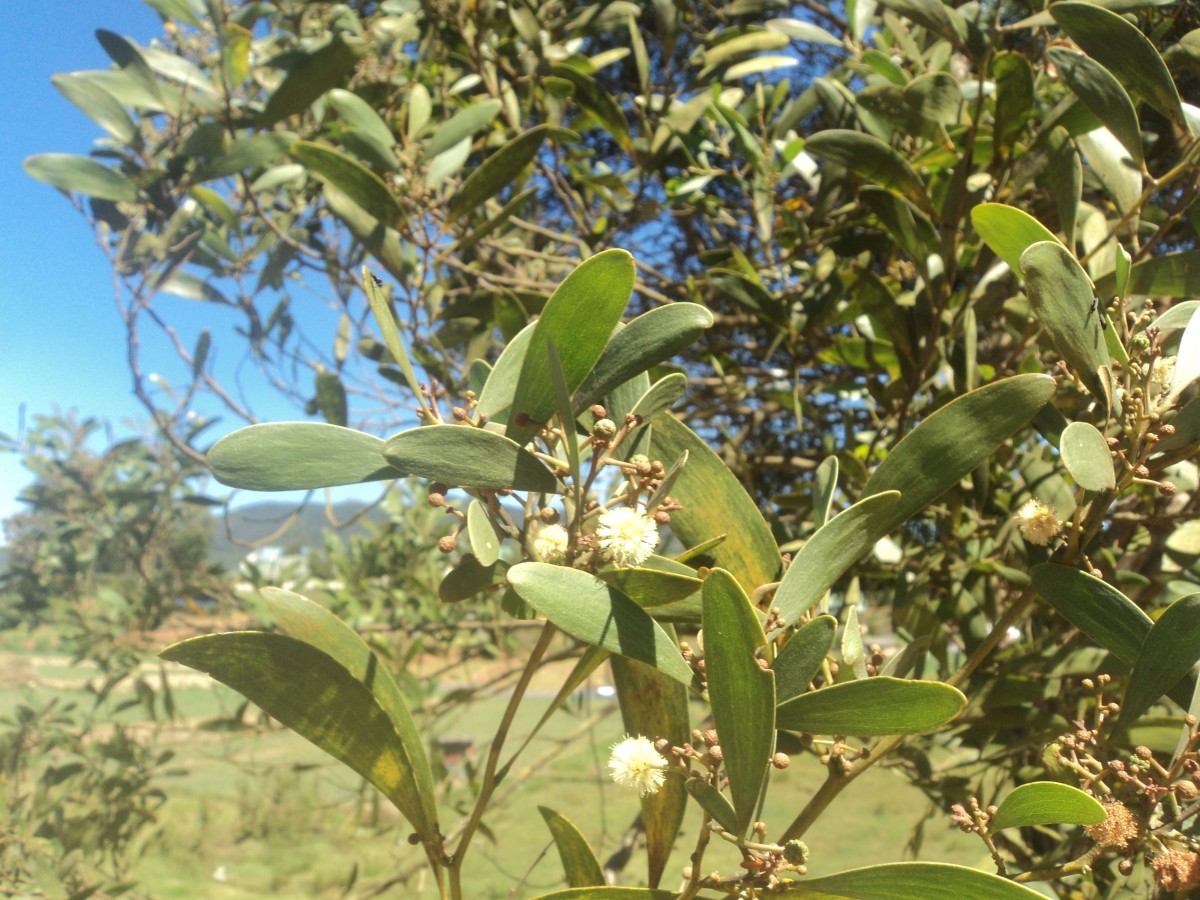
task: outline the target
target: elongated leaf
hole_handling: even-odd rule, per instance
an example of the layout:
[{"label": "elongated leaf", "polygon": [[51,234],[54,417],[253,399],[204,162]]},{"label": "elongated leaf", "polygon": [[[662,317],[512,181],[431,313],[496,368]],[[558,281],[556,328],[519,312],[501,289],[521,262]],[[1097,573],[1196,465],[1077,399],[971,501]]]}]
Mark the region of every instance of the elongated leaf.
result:
[{"label": "elongated leaf", "polygon": [[776,678],[777,703],[781,704],[806,692],[819,671],[834,643],[837,627],[837,620],[831,615],[822,615],[806,623],[796,631],[776,657],[772,665]]},{"label": "elongated leaf", "polygon": [[1043,895],[1005,878],[965,867],[947,864],[916,862],[902,862],[855,869],[828,876],[789,883],[777,896],[810,900],[941,900],[1044,900]]},{"label": "elongated leaf", "polygon": [[563,866],[566,882],[572,887],[602,886],[607,883],[602,869],[588,841],[571,821],[555,811],[545,806],[539,806],[538,809],[551,832]]},{"label": "elongated leaf", "polygon": [[955,688],[939,682],[908,680],[883,676],[832,685],[800,695],[778,706],[776,722],[779,728],[817,734],[856,736],[876,736],[917,733],[937,727],[955,718],[966,705],[966,697]]},{"label": "elongated leaf", "polygon": [[597,576],[645,609],[653,610],[661,606],[673,604],[698,592],[703,584],[690,568],[683,566],[684,573],[648,568],[626,567],[601,570]]},{"label": "elongated leaf", "polygon": [[488,514],[485,506],[478,500],[472,500],[468,507],[467,516],[467,529],[472,551],[481,566],[491,566],[500,556],[500,538]]},{"label": "elongated leaf", "polygon": [[[683,684],[642,663],[620,656],[612,656],[610,663],[626,734],[668,738],[674,746],[680,746],[689,739],[688,690]],[[642,817],[646,838],[648,862],[648,885],[658,887],[685,813],[687,793],[681,778],[669,776],[656,792],[641,797]]]},{"label": "elongated leaf", "polygon": [[433,777],[424,748],[424,736],[418,731],[406,701],[390,672],[355,631],[328,610],[302,596],[279,588],[267,587],[260,592],[278,627],[291,637],[304,642],[329,656],[369,689],[372,695],[390,719],[401,741],[403,772],[398,789],[404,794],[406,813],[422,840],[433,846],[440,840]]},{"label": "elongated leaf", "polygon": [[1136,166],[1125,149],[1113,134],[1105,127],[1101,126],[1089,131],[1075,135],[1075,142],[1089,169],[1095,176],[1121,212],[1127,214],[1133,211],[1139,202],[1143,181],[1142,173]]},{"label": "elongated leaf", "polygon": [[836,456],[829,456],[820,463],[815,474],[813,490],[813,509],[812,513],[814,530],[818,530],[824,526],[829,519],[833,496],[837,486],[839,471],[839,464]]},{"label": "elongated leaf", "polygon": [[487,201],[515,181],[520,173],[536,156],[544,140],[551,135],[563,134],[563,130],[543,123],[517,136],[486,158],[484,162],[470,174],[448,205],[446,224],[451,224],[465,214],[478,209]]},{"label": "elongated leaf", "polygon": [[161,658],[203,671],[245,696],[276,719],[352,769],[380,790],[415,826],[425,817],[424,809],[412,809],[412,774],[405,764],[408,752],[390,717],[372,693],[372,689],[326,653],[304,641],[286,635],[255,632],[234,632],[193,638],[170,646],[160,653]]},{"label": "elongated leaf", "polygon": [[712,313],[698,304],[679,302],[653,309],[635,318],[611,337],[591,372],[575,393],[573,405],[576,416],[607,395],[613,389],[653,366],[665,361],[693,344],[713,322]]},{"label": "elongated leaf", "polygon": [[[1064,127],[1057,127],[1052,130],[1047,140],[1049,150],[1045,180],[1052,194],[1059,217],[1061,231],[1068,246],[1075,246],[1078,216],[1082,194],[1083,180],[1082,163],[1078,148]],[[1019,272],[1019,265],[1012,271]]]},{"label": "elongated leaf", "polygon": [[1014,433],[1030,421],[1054,394],[1054,380],[1047,375],[1027,374],[994,382],[959,397],[929,416],[895,446],[869,479],[862,492],[868,495],[898,490],[903,493],[892,513],[891,527],[898,525],[931,503],[973,469]]},{"label": "elongated leaf", "polygon": [[[1189,250],[1152,256],[1131,266],[1127,296],[1135,298],[1151,296],[1191,297],[1200,296],[1200,250]],[[1103,298],[1117,293],[1114,275],[1110,273],[1096,281],[1096,288]]]},{"label": "elongated leaf", "polygon": [[390,127],[368,102],[355,93],[336,87],[328,93],[328,103],[346,123],[364,134],[383,147],[393,147],[396,142]]},{"label": "elongated leaf", "polygon": [[479,415],[495,419],[497,414],[511,406],[517,387],[526,354],[537,323],[536,321],[528,324],[509,341],[498,358],[479,397],[477,411]]},{"label": "elongated leaf", "polygon": [[676,372],[663,377],[654,383],[635,403],[631,412],[644,422],[649,422],[672,407],[687,392],[688,378],[684,373]]},{"label": "elongated leaf", "polygon": [[1100,311],[1094,303],[1095,296],[1090,280],[1072,253],[1056,241],[1043,241],[1030,246],[1021,256],[1021,272],[1027,283],[1031,306],[1060,355],[1073,369],[1096,398],[1108,409],[1112,404],[1111,366],[1100,320]]},{"label": "elongated leaf", "polygon": [[694,547],[724,535],[725,539],[704,554],[704,564],[728,569],[739,583],[755,587],[775,581],[780,569],[781,557],[773,536],[757,506],[717,455],[691,430],[670,415],[662,415],[655,421],[651,457],[664,460],[676,460],[686,451],[689,457],[672,491],[683,507],[671,514],[671,531],[685,546]]},{"label": "elongated leaf", "polygon": [[295,142],[295,135],[283,132],[261,134],[233,141],[225,153],[202,168],[199,177],[204,180],[227,177],[238,173],[255,171],[285,154]]},{"label": "elongated leaf", "polygon": [[843,44],[842,40],[819,26],[795,18],[777,18],[766,21],[766,28],[782,33],[792,39],[807,42],[824,44],[841,48]]},{"label": "elongated leaf", "polygon": [[736,812],[726,796],[700,777],[691,777],[686,780],[685,787],[687,791],[700,805],[710,817],[729,833],[735,834],[740,830]]},{"label": "elongated leaf", "polygon": [[[1116,12],[1171,5],[1175,4],[1178,0],[1091,0],[1093,4]],[[1054,20],[1049,11],[1045,10],[1014,23],[1006,28],[1012,29],[1025,28],[1039,28],[1051,26],[1055,24]]]},{"label": "elongated leaf", "polygon": [[532,562],[517,564],[507,572],[509,581],[523,600],[564,631],[584,642],[650,665],[665,675],[687,685],[691,683],[692,673],[673,641],[640,607],[592,575],[577,569]]},{"label": "elongated leaf", "polygon": [[775,727],[775,695],[774,674],[759,667],[755,653],[766,641],[757,615],[744,591],[729,572],[720,568],[712,570],[702,589],[705,670],[713,716],[722,749],[732,802],[737,814],[738,834],[745,833],[754,817],[768,762],[774,751]]},{"label": "elongated leaf", "polygon": [[1000,203],[982,203],[971,209],[971,222],[981,237],[996,254],[1007,263],[1014,273],[1020,273],[1020,259],[1025,250],[1034,243],[1057,240],[1052,232],[1023,210]]},{"label": "elongated leaf", "polygon": [[1064,82],[1084,104],[1112,133],[1129,152],[1132,159],[1141,167],[1143,161],[1140,127],[1134,106],[1124,88],[1108,70],[1089,56],[1059,47],[1051,47],[1047,53]]},{"label": "elongated leaf", "polygon": [[804,148],[809,154],[832,161],[865,179],[910,200],[924,210],[932,211],[924,183],[906,159],[886,143],[870,135],[859,132],[835,129],[820,132],[808,138]]},{"label": "elongated leaf", "polygon": [[1151,619],[1122,593],[1102,580],[1071,567],[1043,562],[1032,569],[1033,584],[1037,592],[1073,625],[1124,663],[1132,667],[1152,624]]},{"label": "elongated leaf", "polygon": [[458,111],[448,120],[439,125],[425,147],[426,157],[432,157],[447,150],[473,135],[493,121],[502,108],[502,103],[499,99],[489,98],[474,103]]},{"label": "elongated leaf", "polygon": [[86,115],[116,138],[126,144],[133,143],[139,131],[123,105],[87,73],[61,73],[52,77],[51,82],[65,97]]},{"label": "elongated leaf", "polygon": [[90,158],[62,153],[45,153],[26,158],[22,167],[29,176],[64,191],[79,193],[106,200],[132,202],[137,199],[138,189],[132,181],[118,171]]},{"label": "elongated leaf", "polygon": [[578,436],[575,432],[575,417],[572,413],[570,402],[570,391],[567,385],[560,358],[553,338],[547,338],[546,350],[548,366],[554,391],[557,412],[564,436],[562,443],[566,452],[572,485],[583,485]]},{"label": "elongated leaf", "polygon": [[302,140],[291,147],[292,154],[300,160],[313,175],[331,184],[364,210],[387,227],[395,227],[400,220],[403,211],[382,180],[359,162],[328,146]]},{"label": "elongated leaf", "polygon": [[377,437],[350,429],[324,423],[286,422],[251,425],[234,432],[218,441],[208,452],[207,461],[217,479],[228,486],[256,491],[274,491],[307,489],[398,478],[402,474],[387,465],[382,454],[384,442]]},{"label": "elongated leaf", "polygon": [[396,470],[449,484],[483,488],[556,493],[562,488],[548,468],[531,453],[506,437],[480,428],[452,425],[434,425],[407,430],[389,438],[382,448],[383,458]]},{"label": "elongated leaf", "polygon": [[395,319],[382,289],[382,283],[364,266],[361,271],[361,279],[373,314],[384,338],[385,344],[402,373],[407,384],[420,403],[422,410],[427,410],[427,405],[404,344],[400,336]]},{"label": "elongated leaf", "polygon": [[317,407],[327,422],[334,425],[345,426],[347,421],[347,403],[345,389],[339,376],[334,372],[322,369],[316,375],[315,379],[316,401]]},{"label": "elongated leaf", "polygon": [[1056,23],[1090,56],[1106,68],[1128,89],[1141,95],[1149,104],[1181,126],[1185,124],[1178,90],[1162,58],[1150,40],[1134,25],[1119,15],[1090,3],[1066,0],[1052,5],[1050,12]]},{"label": "elongated leaf", "polygon": [[1200,659],[1200,594],[1191,594],[1177,600],[1169,606],[1155,622],[1146,636],[1132,670],[1120,713],[1120,726],[1126,730],[1159,698],[1176,687]]},{"label": "elongated leaf", "polygon": [[633,155],[634,148],[627,119],[620,105],[613,96],[592,77],[569,62],[551,65],[551,75],[570,83],[574,102],[600,124],[608,132],[607,136],[613,140],[626,152]]},{"label": "elongated leaf", "polygon": [[[547,423],[557,407],[548,361],[547,340],[553,340],[559,352],[568,389],[573,393],[593,369],[631,298],[635,280],[633,257],[625,250],[611,249],[593,256],[574,269],[552,294],[536,323],[523,358],[507,434],[522,445],[532,437],[541,423]],[[513,420],[523,414],[531,421],[527,425]]]},{"label": "elongated leaf", "polygon": [[1165,401],[1172,403],[1189,387],[1200,378],[1200,316],[1193,315],[1189,319],[1181,337],[1169,389]]},{"label": "elongated leaf", "polygon": [[1103,821],[1106,816],[1103,806],[1093,797],[1074,787],[1062,783],[1042,781],[1023,784],[1013,789],[1004,799],[989,824],[989,831],[994,832],[1005,828],[1047,824],[1093,824]]},{"label": "elongated leaf", "polygon": [[1063,462],[1075,482],[1085,489],[1093,491],[1113,490],[1116,484],[1112,457],[1104,436],[1094,426],[1084,422],[1073,422],[1063,432],[1060,439],[1060,450]]},{"label": "elongated leaf", "polygon": [[794,557],[777,590],[773,605],[779,608],[781,617],[788,623],[796,622],[856,562],[895,526],[895,511],[902,494],[893,490],[869,496],[830,520],[811,537]]},{"label": "elongated leaf", "polygon": [[271,95],[259,119],[259,126],[264,129],[292,115],[302,112],[329,90],[342,84],[350,75],[366,51],[364,39],[354,36],[337,33],[328,43],[301,58],[288,72],[284,79]]},{"label": "elongated leaf", "polygon": [[674,891],[646,888],[603,886],[566,889],[539,896],[533,900],[675,900],[678,894]]}]

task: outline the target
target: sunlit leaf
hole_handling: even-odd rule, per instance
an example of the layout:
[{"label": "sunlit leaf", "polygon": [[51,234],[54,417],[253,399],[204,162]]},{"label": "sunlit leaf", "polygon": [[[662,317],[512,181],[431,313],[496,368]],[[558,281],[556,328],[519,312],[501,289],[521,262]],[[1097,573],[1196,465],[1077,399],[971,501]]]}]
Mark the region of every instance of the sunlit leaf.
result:
[{"label": "sunlit leaf", "polygon": [[508,579],[523,600],[565,632],[584,642],[652,666],[665,675],[688,686],[693,674],[672,639],[640,607],[598,579],[582,570],[533,562],[519,563],[508,571]]},{"label": "sunlit leaf", "polygon": [[302,112],[329,90],[342,84],[351,74],[368,48],[363,38],[336,32],[329,42],[310,53],[306,53],[290,68],[284,79],[271,95],[258,120],[259,127],[266,129],[292,115]]},{"label": "sunlit leaf", "polygon": [[1096,491],[1113,490],[1116,485],[1115,473],[1112,457],[1104,435],[1088,422],[1073,422],[1065,429],[1060,438],[1060,450],[1064,464],[1076,483],[1087,490]]},{"label": "sunlit leaf", "polygon": [[959,690],[940,682],[909,680],[882,676],[832,685],[799,695],[779,705],[775,721],[779,728],[817,734],[844,736],[876,736],[919,733],[939,726],[955,718],[965,706],[966,698]]},{"label": "sunlit leaf", "polygon": [[733,805],[737,813],[738,833],[745,833],[754,817],[768,762],[774,751],[775,727],[775,695],[774,674],[760,667],[755,652],[766,642],[759,620],[745,593],[729,572],[718,568],[711,571],[702,588],[705,671],[713,717],[719,737]]},{"label": "sunlit leaf", "polygon": [[877,541],[894,528],[896,507],[901,500],[901,494],[895,490],[869,496],[833,518],[813,534],[793,558],[775,594],[773,606],[778,607],[782,618],[789,623],[797,622],[851,566],[874,547]]},{"label": "sunlit leaf", "polygon": [[700,805],[713,820],[729,833],[736,834],[739,829],[737,814],[727,797],[700,777],[691,777],[686,780],[685,787],[687,791]]},{"label": "sunlit leaf", "polygon": [[1154,703],[1178,684],[1189,673],[1200,658],[1200,594],[1191,594],[1174,601],[1156,620],[1145,638],[1133,667],[1126,692],[1121,704],[1120,727],[1127,729]]},{"label": "sunlit leaf", "polygon": [[398,478],[402,474],[385,463],[382,453],[384,442],[377,437],[351,429],[323,423],[303,422],[284,422],[252,425],[238,430],[221,439],[208,451],[207,462],[221,484],[249,490],[268,491],[307,489]]},{"label": "sunlit leaf", "polygon": [[1042,781],[1019,785],[1007,794],[989,823],[988,830],[994,832],[1006,828],[1048,824],[1093,824],[1103,821],[1106,816],[1104,808],[1095,798],[1074,787],[1056,782]]},{"label": "sunlit leaf", "polygon": [[582,887],[606,885],[603,871],[589,843],[573,822],[548,807],[540,806],[538,808],[551,833],[562,863],[567,884],[572,887]]},{"label": "sunlit leaf", "polygon": [[1090,280],[1072,253],[1056,241],[1043,241],[1030,246],[1021,256],[1020,270],[1026,281],[1031,305],[1054,347],[1107,411],[1112,403],[1111,365],[1101,323],[1101,315]]},{"label": "sunlit leaf", "polygon": [[385,225],[395,227],[402,217],[402,210],[381,178],[360,163],[346,155],[330,147],[312,142],[302,141],[293,145],[291,151],[307,168],[312,174],[334,186],[365,211]]},{"label": "sunlit leaf", "polygon": [[447,226],[466,214],[481,208],[483,204],[510,185],[536,156],[544,140],[549,136],[571,134],[562,129],[546,124],[536,126],[512,139],[502,147],[488,155],[482,164],[471,173],[449,203],[446,220]]},{"label": "sunlit leaf", "polygon": [[806,692],[819,671],[834,643],[837,627],[837,620],[831,615],[821,615],[806,623],[793,634],[771,664],[776,676],[777,703],[781,704]]},{"label": "sunlit leaf", "polygon": [[1008,879],[974,869],[948,864],[917,862],[902,862],[855,869],[823,877],[790,882],[776,895],[800,900],[916,900],[1045,900],[1043,895]]},{"label": "sunlit leaf", "polygon": [[1140,166],[1143,161],[1140,126],[1133,104],[1125,90],[1109,71],[1089,56],[1060,47],[1050,47],[1048,55],[1064,82],[1079,98],[1108,128],[1130,154],[1132,159]]},{"label": "sunlit leaf", "polygon": [[506,437],[484,429],[457,425],[436,425],[414,428],[397,434],[388,439],[382,449],[383,458],[397,471],[449,484],[499,490],[506,489],[555,493],[562,488],[548,468],[531,453]]},{"label": "sunlit leaf", "polygon": [[137,187],[132,181],[115,169],[87,157],[58,153],[45,153],[26,158],[22,167],[31,177],[64,191],[79,193],[105,200],[134,202],[138,196]]},{"label": "sunlit leaf", "polygon": [[52,84],[69,100],[86,115],[120,141],[127,144],[133,143],[138,133],[137,127],[123,105],[99,83],[86,72],[53,75],[51,79]]},{"label": "sunlit leaf", "polygon": [[1049,400],[1055,389],[1054,380],[1047,375],[1030,374],[1015,376],[986,385],[955,399],[926,418],[894,447],[863,487],[863,494],[868,495],[900,490],[902,496],[890,515],[892,528],[926,507],[973,469],[1019,429],[1028,423]]},{"label": "sunlit leaf", "polygon": [[924,210],[932,210],[924,183],[906,159],[886,143],[868,134],[845,130],[829,130],[816,133],[807,139],[804,149],[810,154],[832,161],[865,179],[908,199]]},{"label": "sunlit leaf", "polygon": [[486,98],[478,101],[458,111],[448,120],[440,124],[426,144],[425,151],[427,157],[433,157],[460,143],[491,123],[499,113],[503,105],[501,101],[493,98]]},{"label": "sunlit leaf", "polygon": [[1014,273],[1020,273],[1020,257],[1028,247],[1037,242],[1057,240],[1052,232],[1023,210],[1000,203],[982,203],[972,208],[970,216],[972,224],[981,237],[996,254],[1007,263]]}]

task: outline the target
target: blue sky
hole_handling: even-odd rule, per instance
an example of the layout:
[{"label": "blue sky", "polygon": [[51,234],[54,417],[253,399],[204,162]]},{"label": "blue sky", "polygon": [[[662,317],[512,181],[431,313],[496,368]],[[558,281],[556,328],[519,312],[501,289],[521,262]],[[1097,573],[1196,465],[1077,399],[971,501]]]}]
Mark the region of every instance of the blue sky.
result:
[{"label": "blue sky", "polygon": [[[7,0],[0,5],[0,84],[7,100],[6,135],[0,143],[0,209],[5,212],[0,257],[0,432],[16,436],[22,403],[28,419],[58,409],[109,420],[119,435],[144,432],[148,418],[132,393],[125,357],[125,336],[114,302],[111,270],[85,222],[62,193],[27,176],[20,166],[27,156],[44,152],[88,153],[101,130],[52,87],[51,76],[60,72],[107,68],[110,62],[94,37],[96,28],[105,28],[145,44],[162,32],[159,15],[139,0]],[[0,453],[0,520],[20,509],[15,497],[30,480],[16,455]],[[211,311],[201,304],[166,297],[186,339],[210,325]],[[267,419],[304,417],[264,394],[256,411]],[[150,348],[146,371],[168,364],[168,355]],[[233,428],[231,422],[213,427],[212,438]],[[214,329],[214,344],[220,352],[220,333]]]}]

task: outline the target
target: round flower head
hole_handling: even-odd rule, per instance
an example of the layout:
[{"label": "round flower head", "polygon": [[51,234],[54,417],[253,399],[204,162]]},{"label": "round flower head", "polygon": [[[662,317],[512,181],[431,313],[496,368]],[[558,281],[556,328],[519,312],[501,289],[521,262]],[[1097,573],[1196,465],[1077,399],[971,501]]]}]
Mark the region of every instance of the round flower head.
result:
[{"label": "round flower head", "polygon": [[565,562],[569,538],[568,531],[560,524],[546,524],[537,529],[532,540],[532,548],[535,555],[544,562],[554,564],[560,564]]},{"label": "round flower head", "polygon": [[665,770],[668,764],[666,759],[656,750],[652,741],[640,735],[635,737],[626,736],[623,740],[614,745],[608,765],[613,779],[617,784],[637,791],[641,797],[655,793],[665,780]]},{"label": "round flower head", "polygon": [[1061,525],[1053,508],[1037,500],[1031,499],[1021,506],[1016,516],[1017,524],[1023,538],[1030,543],[1045,546],[1058,536],[1061,530]]},{"label": "round flower head", "polygon": [[656,523],[641,510],[629,507],[620,507],[604,512],[600,517],[595,534],[602,557],[618,566],[627,567],[640,565],[651,555],[659,540]]},{"label": "round flower head", "polygon": [[1160,357],[1155,359],[1150,370],[1150,374],[1153,396],[1165,394],[1170,388],[1173,380],[1176,363],[1176,357]]}]

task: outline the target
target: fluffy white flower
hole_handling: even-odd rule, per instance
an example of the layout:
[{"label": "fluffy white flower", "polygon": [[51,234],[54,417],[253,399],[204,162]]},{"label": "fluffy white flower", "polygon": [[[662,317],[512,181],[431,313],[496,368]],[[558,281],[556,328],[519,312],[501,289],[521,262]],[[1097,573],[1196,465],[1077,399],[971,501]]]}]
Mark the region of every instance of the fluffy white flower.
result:
[{"label": "fluffy white flower", "polygon": [[1058,536],[1062,528],[1054,508],[1034,499],[1029,499],[1019,510],[1016,516],[1018,527],[1024,539],[1033,544],[1045,546]]},{"label": "fluffy white flower", "polygon": [[1151,384],[1156,395],[1161,395],[1170,389],[1174,374],[1176,363],[1176,356],[1155,358],[1150,371]]},{"label": "fluffy white flower", "polygon": [[607,511],[600,516],[595,534],[602,557],[618,566],[627,567],[640,565],[650,556],[659,542],[656,522],[640,510],[629,507],[619,507]]},{"label": "fluffy white flower", "polygon": [[532,548],[536,556],[546,563],[560,564],[565,561],[569,538],[566,528],[558,524],[548,524],[538,528],[532,541]]},{"label": "fluffy white flower", "polygon": [[608,763],[613,780],[619,785],[635,790],[642,796],[656,793],[665,780],[665,771],[668,764],[666,759],[656,750],[652,741],[640,735],[635,737],[628,736],[613,746],[610,759]]}]

